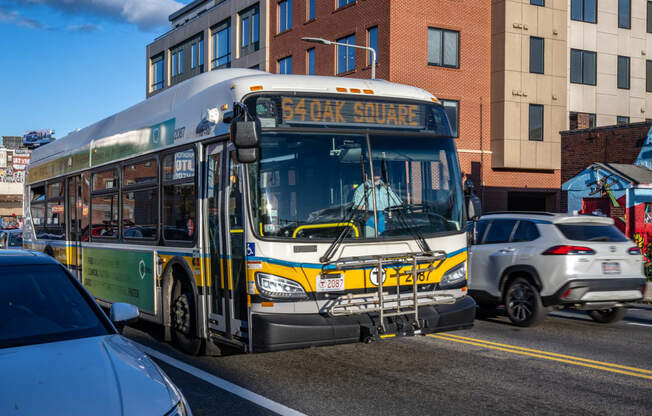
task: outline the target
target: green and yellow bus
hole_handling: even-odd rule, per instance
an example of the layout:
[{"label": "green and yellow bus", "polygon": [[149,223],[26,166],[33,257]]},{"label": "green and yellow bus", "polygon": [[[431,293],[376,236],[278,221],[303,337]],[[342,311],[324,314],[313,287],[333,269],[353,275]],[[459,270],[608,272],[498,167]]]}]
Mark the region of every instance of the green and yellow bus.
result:
[{"label": "green and yellow bus", "polygon": [[245,68],[205,72],[128,109],[35,150],[26,173],[24,247],[46,252],[68,266],[103,307],[119,301],[138,305],[142,319],[164,325],[166,338],[187,353],[216,352],[225,344],[246,351],[266,351],[407,336],[472,327],[476,305],[467,294],[467,241],[465,231],[467,212],[455,144],[446,114],[437,98],[422,89],[376,80],[270,74]]}]

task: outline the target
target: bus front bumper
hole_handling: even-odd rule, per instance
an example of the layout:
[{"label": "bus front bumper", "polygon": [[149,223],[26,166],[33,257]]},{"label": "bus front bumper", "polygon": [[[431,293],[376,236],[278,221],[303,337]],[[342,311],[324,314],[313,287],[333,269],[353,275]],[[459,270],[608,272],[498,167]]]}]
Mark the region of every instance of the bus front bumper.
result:
[{"label": "bus front bumper", "polygon": [[252,314],[253,352],[261,352],[358,342],[397,336],[405,336],[471,328],[475,317],[476,304],[471,297],[465,296],[458,299],[456,304],[425,306],[419,308],[420,332],[415,332],[410,322],[411,315],[385,318],[386,334],[378,334],[378,314],[365,314],[333,317],[314,314]]}]

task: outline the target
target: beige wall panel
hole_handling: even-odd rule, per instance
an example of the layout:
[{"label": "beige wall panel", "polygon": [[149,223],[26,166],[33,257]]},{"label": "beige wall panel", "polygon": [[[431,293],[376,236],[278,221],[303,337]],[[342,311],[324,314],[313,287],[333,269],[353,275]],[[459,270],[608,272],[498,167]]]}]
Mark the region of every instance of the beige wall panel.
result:
[{"label": "beige wall panel", "polygon": [[514,71],[521,71],[522,67],[522,40],[523,36],[519,34],[510,33],[506,33],[505,38],[505,70]]},{"label": "beige wall panel", "polygon": [[491,22],[492,26],[492,34],[504,33],[506,28],[505,25],[505,1],[497,1],[492,4]]},{"label": "beige wall panel", "polygon": [[542,7],[526,5],[522,5],[522,23],[528,27],[528,29],[523,31],[526,34],[530,34],[538,37],[538,21],[539,9]]},{"label": "beige wall panel", "polygon": [[594,51],[597,50],[597,29],[596,25],[590,24],[585,23],[583,29],[583,45],[582,49]]},{"label": "beige wall panel", "polygon": [[553,87],[553,94],[558,98],[554,102],[558,105],[565,107],[567,106],[567,94],[568,90],[567,79],[566,77],[552,77]]},{"label": "beige wall panel", "polygon": [[[596,27],[598,31],[606,33],[617,34],[618,25],[617,24],[617,13],[610,13],[602,12],[598,14],[598,19]],[[618,1],[616,0],[607,0],[607,2],[612,1]],[[603,3],[604,1],[599,1],[599,3]]]},{"label": "beige wall panel", "polygon": [[491,68],[492,72],[497,71],[505,71],[505,56],[506,52],[505,33],[501,33],[492,36],[492,43],[494,46],[491,51]]},{"label": "beige wall panel", "polygon": [[492,72],[491,77],[491,102],[504,101],[506,98],[506,88],[505,79],[506,75],[505,72]]},{"label": "beige wall panel", "polygon": [[[529,102],[523,102],[520,107],[521,128],[519,134],[518,140],[528,140],[529,132]],[[545,109],[544,114],[545,116]],[[535,104],[537,103],[532,103]]]},{"label": "beige wall panel", "polygon": [[546,105],[544,108],[544,142],[552,142],[552,135],[554,131],[553,127],[552,118],[552,106]]},{"label": "beige wall panel", "polygon": [[606,126],[615,125],[617,120],[615,115],[607,114],[597,114],[596,117],[596,123],[598,127],[602,126]]},{"label": "beige wall panel", "polygon": [[521,62],[520,71],[525,72],[529,72],[529,63],[530,41],[530,37],[527,33],[521,36]]},{"label": "beige wall panel", "polygon": [[604,13],[602,12],[610,13],[614,14],[617,13],[617,0],[600,0],[596,3],[598,3],[598,9],[599,13]]},{"label": "beige wall panel", "polygon": [[552,150],[553,148],[552,143],[538,142],[537,144],[536,159],[536,163],[535,167],[541,169],[547,169],[551,168],[552,162]]},{"label": "beige wall panel", "polygon": [[600,92],[606,94],[613,95],[617,95],[617,75],[613,74],[597,73],[597,87]]},{"label": "beige wall panel", "polygon": [[[554,9],[563,11],[568,10],[568,0],[550,0],[546,1],[546,7],[551,7]],[[552,3],[549,6],[548,3]]]},{"label": "beige wall panel", "polygon": [[646,80],[641,78],[636,78],[632,77],[630,80],[630,97],[639,98],[645,100],[647,95],[650,94],[645,92],[646,85]]},{"label": "beige wall panel", "polygon": [[528,96],[523,96],[522,99],[523,102],[527,102],[538,103],[537,88],[537,77],[541,77],[541,75],[528,73],[529,72],[522,72],[522,91]]},{"label": "beige wall panel", "polygon": [[544,37],[549,37],[552,35],[553,17],[553,12],[551,9],[534,6],[531,7],[536,7],[537,11],[537,36]]},{"label": "beige wall panel", "polygon": [[556,30],[558,34],[554,36],[563,41],[567,40],[568,28],[568,22],[567,24],[568,14],[564,11],[554,10],[552,16],[553,21],[552,22],[552,30]]},{"label": "beige wall panel", "polygon": [[645,104],[645,98],[629,98],[629,115],[632,119],[632,123],[634,118],[644,118],[646,113],[640,111],[646,109]]},{"label": "beige wall panel", "polygon": [[625,56],[631,56],[632,46],[632,40],[631,35],[628,30],[624,29],[618,29],[618,54]]},{"label": "beige wall panel", "polygon": [[603,53],[597,53],[597,74],[604,74],[617,75],[617,59],[616,55],[609,54]]},{"label": "beige wall panel", "polygon": [[523,98],[520,96],[512,94],[515,91],[520,91],[524,89],[522,83],[522,73],[515,71],[505,71],[505,83],[504,96],[506,101],[520,102]]},{"label": "beige wall panel", "polygon": [[551,149],[551,168],[556,169],[560,169],[561,167],[561,145],[560,141],[555,143],[550,143]]},{"label": "beige wall panel", "polygon": [[581,89],[581,95],[583,103],[583,107],[585,112],[596,113],[596,86],[587,86],[583,85]]},{"label": "beige wall panel", "polygon": [[575,21],[569,20],[568,39],[568,44],[569,48],[580,49],[584,49],[584,26],[588,24]]},{"label": "beige wall panel", "polygon": [[512,33],[516,33],[520,34],[523,29],[515,28],[513,27],[514,23],[522,24],[522,7],[519,3],[512,1],[505,1],[505,28],[507,32]]},{"label": "beige wall panel", "polygon": [[[568,57],[570,53],[566,47],[566,43],[562,41],[551,40],[546,43],[547,48],[549,43],[552,53],[552,65],[546,67],[546,73],[556,76],[560,76],[566,78],[568,69]],[[548,72],[548,68],[550,68],[550,72]]]},{"label": "beige wall panel", "polygon": [[504,140],[505,113],[505,102],[493,102],[491,109],[491,140]]},{"label": "beige wall panel", "polygon": [[597,39],[598,51],[607,53],[612,54],[617,54],[618,50],[618,37],[616,33],[610,33],[599,31],[597,34]]},{"label": "beige wall panel", "polygon": [[505,167],[521,167],[520,158],[521,140],[506,140],[504,143],[504,163]]},{"label": "beige wall panel", "polygon": [[502,141],[497,141],[491,140],[491,149],[492,153],[491,157],[492,163],[492,167],[497,168],[505,167],[504,162],[504,150],[505,142],[501,140]]},{"label": "beige wall panel", "polygon": [[630,52],[629,56],[635,57],[637,58],[644,57],[641,52],[646,50],[647,43],[645,37],[640,38],[631,38],[630,46],[629,51]]},{"label": "beige wall panel", "polygon": [[549,106],[551,114],[551,129],[552,127],[551,139],[550,141],[555,143],[560,142],[560,136],[559,132],[563,131],[568,129],[568,119],[567,114],[566,107],[552,105],[554,106]]},{"label": "beige wall panel", "polygon": [[527,113],[525,119],[522,119],[521,110],[521,104],[517,102],[506,102],[504,109],[504,121],[505,125],[504,134],[504,138],[508,140],[520,140],[522,133],[522,124],[527,124]]},{"label": "beige wall panel", "polygon": [[[616,94],[613,98],[613,102],[610,107],[612,111],[601,111],[606,113],[610,113],[623,116],[630,116],[630,99],[629,90],[617,89]],[[607,97],[612,97],[606,94],[598,93],[598,101],[603,101]],[[606,107],[603,104],[602,108]]]},{"label": "beige wall panel", "polygon": [[597,108],[595,112],[598,114],[607,115],[627,115],[629,111],[627,102],[623,100],[619,100],[618,95],[608,94],[597,94]]},{"label": "beige wall panel", "polygon": [[647,118],[652,118],[652,93],[648,93],[646,94],[645,103],[646,103],[645,106],[646,110]]},{"label": "beige wall panel", "polygon": [[537,146],[538,142],[531,141],[527,140],[523,140],[520,145],[520,166],[525,168],[530,167],[535,167],[536,163]]},{"label": "beige wall panel", "polygon": [[636,15],[633,8],[635,2],[633,2],[632,7],[631,31],[632,37],[645,39],[646,29],[646,25],[645,14]]},{"label": "beige wall panel", "polygon": [[546,76],[538,75],[535,80],[536,82],[536,103],[549,105],[553,103],[552,98],[552,88],[553,80],[551,76]]}]

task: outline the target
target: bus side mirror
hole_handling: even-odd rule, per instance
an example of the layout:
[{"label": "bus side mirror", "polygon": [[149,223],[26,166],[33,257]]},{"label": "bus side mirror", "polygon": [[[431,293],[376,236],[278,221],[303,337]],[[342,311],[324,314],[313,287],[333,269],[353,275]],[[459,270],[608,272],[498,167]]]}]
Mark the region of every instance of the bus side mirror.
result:
[{"label": "bus side mirror", "polygon": [[473,184],[470,180],[466,180],[464,186],[464,190],[465,200],[467,212],[467,218],[472,221],[478,219],[482,214],[482,205],[480,200],[473,192]]},{"label": "bus side mirror", "polygon": [[259,140],[261,128],[260,122],[256,120],[252,121],[243,121],[241,116],[232,121],[230,128],[230,137],[236,149],[236,158],[239,163],[251,163],[257,161],[259,158]]}]

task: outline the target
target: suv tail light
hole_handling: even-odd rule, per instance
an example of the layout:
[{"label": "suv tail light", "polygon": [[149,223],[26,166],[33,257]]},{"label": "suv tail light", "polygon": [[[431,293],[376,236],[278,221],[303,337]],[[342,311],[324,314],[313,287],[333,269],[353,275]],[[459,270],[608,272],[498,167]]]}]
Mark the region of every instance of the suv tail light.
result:
[{"label": "suv tail light", "polygon": [[637,246],[635,246],[628,249],[628,253],[631,255],[641,255],[641,251],[639,247]]},{"label": "suv tail light", "polygon": [[594,255],[595,251],[590,248],[581,246],[559,245],[551,247],[541,254],[546,255]]}]

